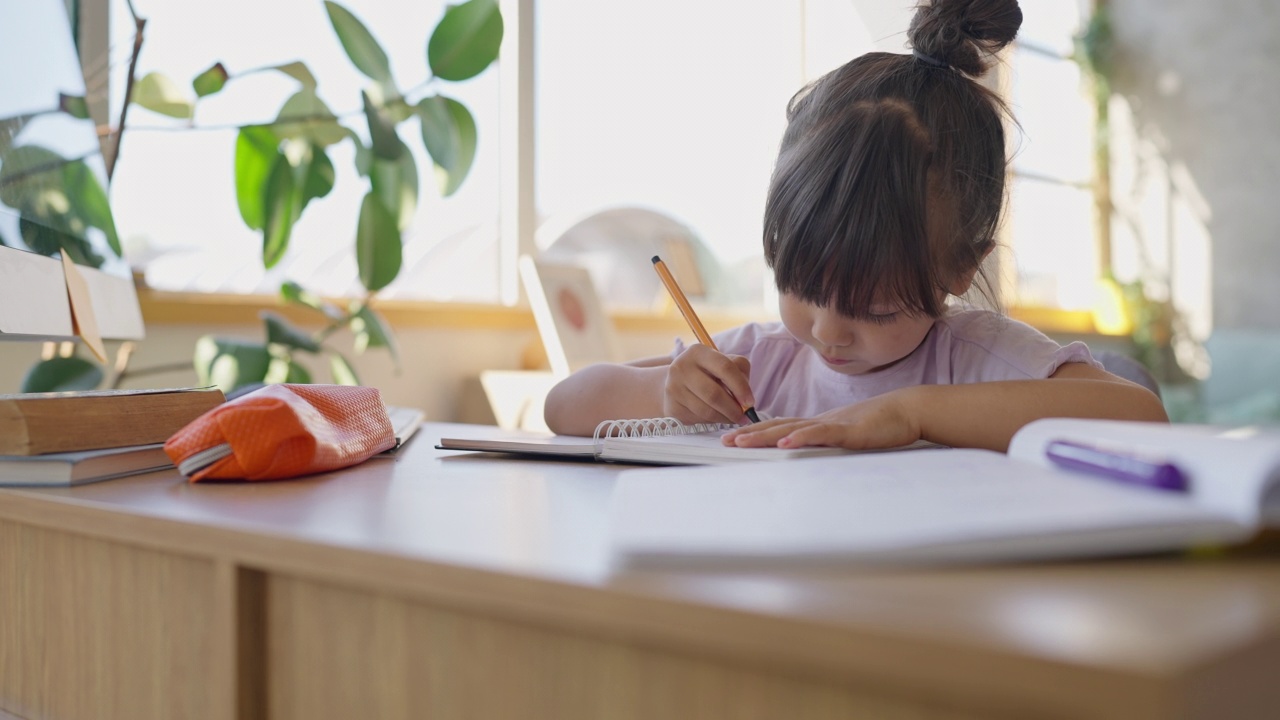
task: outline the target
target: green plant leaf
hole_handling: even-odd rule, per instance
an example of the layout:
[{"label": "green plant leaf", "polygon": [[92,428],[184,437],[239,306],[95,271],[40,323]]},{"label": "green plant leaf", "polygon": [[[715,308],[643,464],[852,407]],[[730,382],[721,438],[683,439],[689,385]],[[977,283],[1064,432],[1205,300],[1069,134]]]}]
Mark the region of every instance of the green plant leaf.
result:
[{"label": "green plant leaf", "polygon": [[370,149],[354,131],[348,130],[348,135],[352,142],[355,149],[355,165],[357,170],[361,176],[368,176],[371,170],[373,155]]},{"label": "green plant leaf", "polygon": [[324,300],[316,294],[306,290],[299,284],[293,281],[285,281],[280,288],[280,296],[286,302],[311,308],[321,312],[329,319],[334,321],[343,319],[347,316],[339,307],[332,303]]},{"label": "green plant leaf", "polygon": [[298,363],[291,360],[288,367],[288,372],[284,382],[296,384],[308,384],[312,383],[312,377],[309,371],[305,367]]},{"label": "green plant leaf", "polygon": [[419,189],[416,163],[410,151],[406,147],[399,159],[393,161],[375,157],[372,162],[370,177],[373,192],[396,220],[397,227],[403,232],[411,223],[416,211]]},{"label": "green plant leaf", "polygon": [[330,355],[330,364],[332,379],[335,384],[353,386],[361,384],[351,364],[340,354],[335,352]]},{"label": "green plant leaf", "polygon": [[235,179],[237,200],[240,213],[246,225],[251,229],[260,230],[265,227],[265,188],[273,166],[280,154],[279,150],[280,138],[268,126],[247,126],[240,129],[237,137],[235,153]]},{"label": "green plant leaf", "polygon": [[41,197],[50,192],[61,193],[61,171],[67,160],[56,152],[37,145],[24,145],[12,149],[4,158],[4,162],[0,166],[0,201],[12,208],[19,209],[30,207],[40,202]]},{"label": "green plant leaf", "polygon": [[367,304],[360,304],[358,308],[353,307],[353,311],[350,326],[355,338],[354,346],[357,353],[363,354],[367,348],[387,347],[398,371],[399,367],[398,349],[394,337],[390,332],[387,324],[381,316]]},{"label": "green plant leaf", "polygon": [[385,52],[363,23],[344,7],[331,0],[326,0],[325,5],[332,25],[346,53],[358,70],[375,81],[389,85],[393,84],[388,58]]},{"label": "green plant leaf", "polygon": [[362,90],[362,99],[370,133],[370,142],[373,154],[377,157],[390,160],[396,160],[405,152],[405,148],[396,131],[396,127],[384,110],[376,104],[368,92]]},{"label": "green plant leaf", "polygon": [[293,225],[299,214],[299,195],[296,190],[293,168],[284,154],[278,154],[266,183],[264,203],[263,252],[263,266],[269,269],[277,264],[287,249]]},{"label": "green plant leaf", "polygon": [[326,197],[334,186],[335,178],[334,166],[322,147],[314,145],[311,148],[310,159],[305,168],[301,184],[302,195],[300,203],[303,207],[313,199]]},{"label": "green plant leaf", "polygon": [[[85,236],[89,227],[100,227],[111,239],[116,235],[103,192],[96,178],[82,161],[69,161],[55,152],[37,145],[26,145],[12,149],[0,167],[0,201],[19,211],[19,235],[27,248],[39,254],[52,256],[63,250],[78,264],[100,267],[106,259],[95,252]],[[119,247],[117,237],[112,247]],[[96,199],[93,195],[95,188],[99,195]]]},{"label": "green plant leaf", "polygon": [[268,369],[262,381],[266,384],[276,384],[286,382],[289,374],[289,368],[292,363],[292,359],[285,353],[273,354],[268,366]]},{"label": "green plant leaf", "polygon": [[[62,233],[55,232],[44,223],[34,220],[24,213],[19,218],[19,235],[26,247],[36,254],[47,256],[55,256],[62,248]],[[69,251],[71,259],[78,264],[86,264],[76,251]]]},{"label": "green plant leaf", "polygon": [[304,331],[292,325],[283,317],[276,313],[263,311],[260,315],[265,324],[268,344],[278,344],[291,348],[316,353],[321,351],[321,345]]},{"label": "green plant leaf", "polygon": [[427,46],[427,59],[434,75],[445,80],[455,81],[466,80],[482,72],[497,58],[503,34],[503,22],[497,2],[493,0],[469,0],[458,5],[449,7],[433,32]]},{"label": "green plant leaf", "polygon": [[200,385],[218,385],[225,393],[243,385],[264,382],[272,357],[266,345],[238,340],[203,336],[195,343],[194,366]]},{"label": "green plant leaf", "polygon": [[422,99],[417,106],[423,141],[437,168],[437,178],[442,194],[447,197],[456,192],[466,177],[474,160],[477,146],[477,131],[474,119],[468,109],[458,101],[442,96],[431,96]]},{"label": "green plant leaf", "polygon": [[88,225],[102,230],[111,248],[117,257],[122,257],[122,249],[107,194],[99,182],[97,175],[81,160],[63,165],[62,171],[64,188],[71,205],[71,211]]},{"label": "green plant leaf", "polygon": [[373,291],[379,290],[394,280],[401,268],[402,258],[401,236],[396,219],[371,190],[362,202],[357,231],[356,250],[360,280],[366,289]]},{"label": "green plant leaf", "polygon": [[390,119],[393,123],[398,124],[408,119],[414,115],[416,111],[415,106],[411,105],[402,97],[397,96],[385,103],[384,109]]},{"label": "green plant leaf", "polygon": [[226,85],[229,75],[222,63],[218,62],[194,78],[191,84],[198,98],[203,97],[219,92]]},{"label": "green plant leaf", "polygon": [[70,95],[63,93],[59,93],[59,110],[78,119],[89,119],[90,117],[88,106],[84,96]]},{"label": "green plant leaf", "polygon": [[14,140],[30,120],[39,115],[41,113],[29,113],[0,119],[0,156],[6,156],[13,144]]},{"label": "green plant leaf", "polygon": [[265,380],[267,384],[284,383],[309,384],[313,381],[310,372],[302,365],[290,358],[282,357],[273,357]]},{"label": "green plant leaf", "polygon": [[346,137],[347,129],[341,125],[338,119],[316,93],[314,88],[304,87],[288,99],[282,107],[274,123],[275,131],[281,138],[301,138],[306,139],[317,145],[324,147],[337,143]]},{"label": "green plant leaf", "polygon": [[400,179],[400,202],[398,218],[398,226],[402,232],[410,226],[416,213],[419,196],[419,177],[416,162],[411,152],[407,147],[397,163]]},{"label": "green plant leaf", "polygon": [[89,390],[96,388],[104,377],[103,368],[92,362],[74,355],[70,357],[58,357],[36,363],[27,372],[22,382],[21,391],[25,393]]},{"label": "green plant leaf", "polygon": [[300,61],[296,61],[269,68],[276,70],[293,78],[299,82],[304,88],[315,89],[317,82],[314,76],[306,65]]},{"label": "green plant leaf", "polygon": [[137,81],[133,88],[131,102],[158,113],[180,119],[188,119],[192,117],[194,104],[185,94],[179,85],[168,77],[158,72],[152,72]]}]

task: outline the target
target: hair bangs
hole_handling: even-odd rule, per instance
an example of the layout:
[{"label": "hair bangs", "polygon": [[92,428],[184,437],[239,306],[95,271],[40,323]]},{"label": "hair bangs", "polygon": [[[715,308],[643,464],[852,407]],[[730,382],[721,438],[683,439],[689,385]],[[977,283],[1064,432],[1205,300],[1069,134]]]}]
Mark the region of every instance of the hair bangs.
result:
[{"label": "hair bangs", "polygon": [[[800,116],[793,119],[772,178],[765,213],[765,257],[774,274],[779,291],[820,307],[831,306],[848,317],[863,318],[884,312],[881,308],[936,318],[943,311],[944,283],[929,236],[930,165],[932,154],[929,140],[910,105],[893,99],[855,102],[841,121],[808,127]],[[810,95],[800,111],[824,100]],[[831,119],[838,114],[819,114]]]}]

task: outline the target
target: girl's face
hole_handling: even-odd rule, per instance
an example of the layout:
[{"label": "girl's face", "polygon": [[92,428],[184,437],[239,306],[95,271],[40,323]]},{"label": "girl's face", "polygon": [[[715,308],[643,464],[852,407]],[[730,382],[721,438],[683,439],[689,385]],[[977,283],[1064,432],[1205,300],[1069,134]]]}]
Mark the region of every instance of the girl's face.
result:
[{"label": "girl's face", "polygon": [[843,374],[860,375],[885,368],[906,357],[920,345],[934,324],[934,317],[908,315],[895,307],[873,305],[870,309],[872,317],[868,319],[852,319],[834,310],[809,304],[789,294],[782,294],[780,300],[780,314],[784,325],[794,337],[815,350],[829,367]]}]

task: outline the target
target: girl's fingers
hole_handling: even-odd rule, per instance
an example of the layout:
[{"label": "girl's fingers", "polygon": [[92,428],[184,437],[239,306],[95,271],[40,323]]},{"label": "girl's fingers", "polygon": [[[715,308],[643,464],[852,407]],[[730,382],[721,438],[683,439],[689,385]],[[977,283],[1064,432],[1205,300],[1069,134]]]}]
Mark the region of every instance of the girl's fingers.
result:
[{"label": "girl's fingers", "polygon": [[717,377],[706,372],[704,368],[699,368],[700,372],[686,382],[685,389],[696,397],[704,404],[715,409],[715,420],[720,422],[737,423],[743,418],[743,408],[738,401]]},{"label": "girl's fingers", "polygon": [[750,363],[745,357],[739,356],[728,357],[722,356],[728,363],[724,373],[718,376],[721,381],[738,402],[741,408],[752,407],[756,404],[755,398],[749,383],[750,369]]},{"label": "girl's fingers", "polygon": [[740,428],[727,434],[724,439],[725,444],[735,445],[741,447],[770,447],[777,446],[779,440],[789,435],[803,425],[806,421],[789,418],[770,420]]},{"label": "girl's fingers", "polygon": [[716,411],[718,422],[737,423],[743,416],[743,409],[735,398],[718,382],[712,378],[707,377],[704,382],[700,382],[691,388],[702,402]]},{"label": "girl's fingers", "polygon": [[738,429],[726,436],[725,443],[743,447],[779,447],[790,448],[810,446],[836,446],[858,449],[875,446],[871,438],[860,437],[855,424],[827,422],[810,419],[788,419],[782,421],[774,420]]},{"label": "girl's fingers", "polygon": [[744,357],[738,356],[730,357],[715,351],[710,351],[697,355],[699,367],[722,386],[733,399],[737,409],[733,417],[738,418],[742,416],[742,410],[756,403],[749,384],[750,362]]},{"label": "girl's fingers", "polygon": [[798,428],[778,440],[778,447],[831,446],[836,446],[850,448],[859,448],[863,445],[858,442],[858,437],[851,425],[834,423],[811,423]]},{"label": "girl's fingers", "polygon": [[714,417],[714,409],[707,406],[694,396],[689,396],[680,401],[674,401],[675,408],[668,409],[667,414],[683,422],[689,423],[706,422],[709,417]]},{"label": "girl's fingers", "polygon": [[667,396],[674,404],[687,408],[696,420],[708,422],[740,423],[745,420],[744,409],[753,402],[746,374],[749,370],[749,362],[744,358],[731,358],[702,345],[695,345],[686,350],[670,368],[666,390]]}]

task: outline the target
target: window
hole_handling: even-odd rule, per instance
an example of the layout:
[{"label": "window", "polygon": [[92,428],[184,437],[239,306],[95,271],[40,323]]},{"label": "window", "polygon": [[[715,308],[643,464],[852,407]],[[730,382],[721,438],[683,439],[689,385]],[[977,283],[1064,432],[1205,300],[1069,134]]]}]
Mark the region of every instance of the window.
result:
[{"label": "window", "polygon": [[[865,24],[849,2],[840,0],[755,4],[749,8],[731,0],[652,0],[648,2],[601,3],[590,0],[560,0],[538,4],[537,72],[538,104],[537,184],[539,213],[555,229],[597,209],[636,206],[655,210],[687,226],[700,246],[707,301],[760,311],[766,286],[761,249],[761,224],[768,182],[785,123],[786,103],[805,82],[871,48]],[[652,305],[653,297],[630,296],[615,282],[612,303]],[[647,257],[641,249],[638,271],[647,272]],[[635,256],[613,260],[636,267]]]},{"label": "window", "polygon": [[[716,282],[734,282],[725,297],[758,307],[763,288],[759,225],[769,173],[783,127],[785,103],[804,81],[869,48],[868,34],[857,12],[840,0],[787,3],[747,12],[729,0],[614,4],[570,0],[536,4],[537,214],[540,221],[622,204],[652,207],[688,223],[722,272],[712,274]],[[297,85],[279,72],[241,76],[220,93],[200,101],[192,127],[136,107],[130,111],[112,198],[130,258],[147,263],[147,282],[160,289],[271,294],[283,279],[295,279],[325,295],[359,292],[351,250],[363,180],[354,173],[350,143],[330,148],[338,179],[332,194],[309,205],[294,230],[290,251],[276,268],[261,269],[261,236],[243,225],[236,209],[231,162],[237,125],[270,120]],[[235,76],[247,70],[303,59],[318,79],[321,98],[363,136],[358,89],[368,81],[353,68],[339,46],[320,3],[310,0],[265,3],[239,0],[199,8],[171,0],[135,0],[136,11],[149,22],[137,76],[157,70],[183,84],[218,60]],[[384,297],[494,301],[498,300],[499,77],[493,68],[472,82],[449,90],[473,110],[480,125],[479,155],[463,190],[445,202],[436,195],[425,171],[418,215],[405,241],[405,269]],[[387,50],[401,89],[425,79],[424,40],[443,10],[444,2],[396,4],[350,0],[345,5],[360,17]],[[118,116],[133,28],[125,2],[114,2],[112,27],[114,116]],[[400,129],[423,169],[428,167],[411,122]]]},{"label": "window", "polygon": [[[537,221],[547,226],[600,209],[623,206],[652,208],[689,227],[711,266],[709,298],[752,310],[768,305],[759,228],[770,171],[785,122],[785,104],[801,84],[872,48],[901,53],[912,8],[880,3],[816,0],[744,8],[729,0],[602,3],[585,0],[534,1],[535,164],[533,179]],[[260,235],[244,226],[235,205],[232,159],[236,125],[269,120],[297,86],[283,74],[266,72],[235,79],[223,92],[200,101],[193,128],[135,107],[130,114],[113,189],[117,218],[130,258],[148,263],[147,282],[161,289],[270,294],[287,278],[328,296],[360,293],[352,250],[357,209],[367,182],[354,171],[352,146],[344,141],[330,149],[338,177],[332,194],[309,205],[295,228],[290,251],[275,269],[262,270]],[[1007,241],[1013,252],[1013,291],[1006,303],[1071,309],[1092,307],[1099,264],[1092,221],[1092,118],[1075,63],[1068,58],[1080,22],[1078,0],[1040,0],[1023,4],[1025,23],[1007,68],[1009,98],[1024,132],[1016,141]],[[197,6],[175,0],[133,0],[148,25],[138,76],[157,69],[184,84],[217,60],[235,74],[300,58],[319,80],[319,95],[356,132],[366,135],[358,92],[368,81],[351,66],[317,0],[233,1]],[[446,88],[471,108],[479,124],[478,157],[462,190],[447,201],[438,197],[414,121],[403,124],[400,132],[417,157],[422,190],[416,219],[405,237],[405,269],[383,295],[390,298],[498,302],[504,295],[498,265],[513,262],[499,242],[501,148],[500,78],[496,66],[470,82]],[[413,88],[427,77],[423,46],[445,2],[389,3],[349,0],[345,3],[386,47],[400,88]],[[117,115],[133,27],[125,3],[113,0],[113,118]]]},{"label": "window", "polygon": [[[244,226],[237,209],[234,184],[234,144],[238,125],[270,121],[299,84],[282,73],[264,72],[235,77],[251,69],[303,60],[318,80],[317,94],[349,127],[368,139],[359,90],[371,82],[355,69],[343,51],[319,0],[234,0],[197,4],[172,0],[133,0],[138,14],[148,20],[137,77],[157,70],[183,84],[220,60],[234,77],[224,91],[200,100],[192,127],[136,106],[130,109],[113,188],[113,204],[129,257],[147,262],[147,282],[158,289],[273,294],[284,279],[296,280],[326,296],[360,294],[353,250],[358,209],[368,182],[355,172],[353,144],[344,141],[329,148],[337,178],[331,195],[311,202],[295,227],[288,253],[274,269],[262,270],[260,234]],[[439,196],[414,119],[400,125],[400,133],[418,161],[420,196],[416,218],[405,235],[403,271],[382,296],[427,299],[493,300],[497,295],[496,272],[475,271],[477,266],[496,266],[493,242],[498,211],[497,73],[493,67],[473,80],[444,87],[441,91],[467,105],[478,123],[478,154],[464,186],[445,202]],[[352,0],[342,3],[361,19],[386,50],[400,90],[419,87],[427,77],[426,39],[444,11],[444,2],[387,3]],[[124,3],[115,2],[112,21],[114,117],[118,117],[134,26]]]},{"label": "window", "polygon": [[1080,68],[1071,58],[1074,36],[1080,29],[1079,0],[1039,0],[1021,3],[1025,19],[1008,62],[1008,101],[1021,130],[1013,129],[1011,143],[1014,154],[1006,238],[1012,252],[1014,266],[1013,293],[1004,300],[1009,304],[1085,310],[1094,307],[1101,260],[1094,231],[1093,166],[1093,114],[1082,84]]}]

